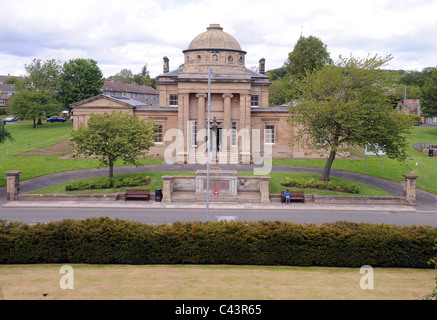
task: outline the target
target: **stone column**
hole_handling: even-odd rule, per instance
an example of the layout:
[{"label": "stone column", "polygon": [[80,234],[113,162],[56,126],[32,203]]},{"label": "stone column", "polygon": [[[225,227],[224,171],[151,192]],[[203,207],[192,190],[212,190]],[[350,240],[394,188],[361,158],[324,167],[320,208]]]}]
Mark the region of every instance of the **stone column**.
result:
[{"label": "stone column", "polygon": [[220,157],[220,163],[230,163],[227,161],[230,161],[229,156],[232,136],[231,132],[232,126],[232,113],[231,108],[233,95],[226,93],[221,96],[224,100],[224,116],[222,136],[222,151]]},{"label": "stone column", "polygon": [[[207,94],[197,94],[196,96],[198,99],[198,112],[197,131],[198,135],[197,136],[197,146],[198,150],[204,150],[200,148],[205,148],[206,125],[205,110],[205,103],[207,96]],[[199,135],[199,133],[203,133],[201,132],[205,133],[203,135]]]},{"label": "stone column", "polygon": [[411,205],[415,205],[416,203],[416,180],[419,176],[412,174],[405,174],[404,194],[406,199],[407,204]]},{"label": "stone column", "polygon": [[21,172],[19,171],[12,170],[12,171],[5,172],[5,173],[7,177],[7,200],[18,200],[18,195],[20,191],[19,180],[19,176]]},{"label": "stone column", "polygon": [[183,134],[180,136],[183,138],[178,140],[177,157],[177,164],[184,164],[187,160],[187,150],[188,134],[188,120],[189,104],[188,100],[189,96],[188,94],[178,94],[178,128]]},{"label": "stone column", "polygon": [[224,116],[223,129],[230,130],[231,130],[231,100],[233,97],[233,95],[231,94],[223,94],[222,96],[224,99]]},{"label": "stone column", "polygon": [[250,164],[251,160],[251,152],[250,125],[251,125],[250,120],[251,115],[250,108],[250,95],[240,94],[240,127],[239,131],[242,133],[240,135],[242,138],[241,160],[242,164]]}]

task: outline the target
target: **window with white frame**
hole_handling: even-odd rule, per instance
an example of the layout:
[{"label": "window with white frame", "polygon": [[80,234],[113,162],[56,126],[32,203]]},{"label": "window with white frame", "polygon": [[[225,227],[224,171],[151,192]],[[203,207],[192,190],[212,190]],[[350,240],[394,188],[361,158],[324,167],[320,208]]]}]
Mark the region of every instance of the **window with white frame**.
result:
[{"label": "window with white frame", "polygon": [[236,122],[232,122],[231,140],[231,145],[233,146],[237,146],[237,124]]},{"label": "window with white frame", "polygon": [[274,144],[275,142],[275,126],[273,125],[267,125],[265,126],[264,135],[264,143],[267,144]]},{"label": "window with white frame", "polygon": [[193,147],[196,147],[197,145],[197,122],[193,121],[192,123],[191,121],[191,143]]},{"label": "window with white frame", "polygon": [[163,142],[163,125],[161,124],[155,124],[154,126],[154,130],[156,134],[154,141],[157,144],[162,144]]},{"label": "window with white frame", "polygon": [[434,123],[437,123],[437,117],[434,117],[433,120]]},{"label": "window with white frame", "polygon": [[172,106],[178,106],[178,95],[176,94],[170,94],[169,97],[169,105]]}]

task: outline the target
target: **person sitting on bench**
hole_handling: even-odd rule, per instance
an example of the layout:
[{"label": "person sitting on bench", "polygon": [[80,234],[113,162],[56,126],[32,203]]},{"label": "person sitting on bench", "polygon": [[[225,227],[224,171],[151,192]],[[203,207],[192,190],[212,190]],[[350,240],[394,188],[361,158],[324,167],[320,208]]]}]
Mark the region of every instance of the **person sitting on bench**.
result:
[{"label": "person sitting on bench", "polygon": [[289,190],[288,189],[284,192],[285,202],[286,203],[290,203],[290,197],[291,195]]}]

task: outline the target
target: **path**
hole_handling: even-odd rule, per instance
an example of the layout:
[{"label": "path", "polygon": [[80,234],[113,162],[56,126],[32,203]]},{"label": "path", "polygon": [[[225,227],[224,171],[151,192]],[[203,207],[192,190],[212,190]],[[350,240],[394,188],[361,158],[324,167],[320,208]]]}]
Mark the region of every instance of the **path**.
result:
[{"label": "path", "polygon": [[[99,176],[105,176],[109,173],[107,168],[101,169],[90,169],[56,173],[20,182],[21,193],[26,193],[54,185],[75,180]],[[338,170],[332,169],[331,175],[337,177],[367,184],[389,192],[396,196],[403,196],[403,185],[399,183],[382,179],[348,171]],[[165,164],[159,165],[152,165],[136,167],[134,166],[122,166],[114,168],[114,174],[141,172],[166,171],[195,171],[201,169],[206,169],[206,165],[197,165],[193,164],[179,165],[173,164],[171,165]],[[417,190],[417,207],[423,210],[435,208],[437,205],[437,196],[431,194],[420,190]],[[323,168],[296,167],[289,166],[272,166],[272,172],[305,172],[322,174]],[[242,171],[253,171],[254,165],[220,165],[222,169]],[[0,188],[0,195],[1,199],[5,199],[5,187]]]}]

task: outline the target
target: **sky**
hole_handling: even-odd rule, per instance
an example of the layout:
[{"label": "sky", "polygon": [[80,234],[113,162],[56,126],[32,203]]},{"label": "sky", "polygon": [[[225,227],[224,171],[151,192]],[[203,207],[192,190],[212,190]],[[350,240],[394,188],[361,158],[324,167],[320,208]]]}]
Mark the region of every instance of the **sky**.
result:
[{"label": "sky", "polygon": [[57,0],[0,0],[0,75],[26,75],[25,66],[31,64],[34,59],[55,59],[63,63],[76,58],[94,59],[106,77],[114,75],[123,69],[129,69],[136,75],[146,64],[152,78],[163,73],[163,56],[169,57],[171,71],[184,62],[183,50],[187,49],[192,40],[211,24],[218,24],[239,42],[246,54],[246,67],[257,67],[261,58],[266,58],[266,70],[281,68],[301,35],[317,37],[326,45],[332,59],[337,60],[340,55],[365,58],[369,55],[394,56],[386,68],[394,70],[420,70],[424,68],[437,66],[437,0],[304,0],[214,0],[77,0],[73,1]]}]

